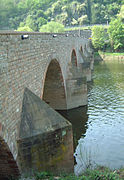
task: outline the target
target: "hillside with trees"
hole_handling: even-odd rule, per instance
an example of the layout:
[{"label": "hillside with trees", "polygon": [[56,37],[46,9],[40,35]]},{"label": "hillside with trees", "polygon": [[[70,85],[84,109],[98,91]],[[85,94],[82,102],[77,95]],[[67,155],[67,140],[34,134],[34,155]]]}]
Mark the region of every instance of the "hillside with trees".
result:
[{"label": "hillside with trees", "polygon": [[40,31],[41,27],[49,22],[54,21],[67,27],[80,26],[88,24],[106,24],[106,23],[111,21],[111,19],[122,14],[123,14],[123,10],[122,5],[124,4],[124,0],[73,0],[75,1],[69,0],[0,0],[0,29],[13,29],[15,30],[19,28],[23,28],[24,29],[26,27],[33,31]]},{"label": "hillside with trees", "polygon": [[124,48],[124,5],[122,5],[120,11],[117,15],[117,17],[112,19],[109,24],[110,25],[105,27],[101,25],[99,26],[93,26],[92,29],[92,44],[95,50],[98,51],[98,50],[114,52],[114,51],[119,52],[123,52]]}]

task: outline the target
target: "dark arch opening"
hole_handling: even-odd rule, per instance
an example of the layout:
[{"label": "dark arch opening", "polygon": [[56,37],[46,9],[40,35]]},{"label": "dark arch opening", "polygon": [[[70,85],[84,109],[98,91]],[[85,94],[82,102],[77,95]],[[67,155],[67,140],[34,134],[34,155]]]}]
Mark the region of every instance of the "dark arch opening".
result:
[{"label": "dark arch opening", "polygon": [[14,159],[12,154],[7,144],[0,135],[0,179],[3,180],[8,180],[13,177],[16,178],[19,176],[19,170],[15,160]]},{"label": "dark arch opening", "polygon": [[75,50],[73,49],[71,57],[71,58],[72,65],[76,66],[75,65],[77,66],[77,58]]},{"label": "dark arch opening", "polygon": [[48,67],[45,79],[43,94],[43,95],[42,99],[47,103],[53,108],[57,110],[67,109],[65,108],[67,108],[66,103],[66,98],[64,84],[62,73],[59,63],[55,59],[51,61]]}]

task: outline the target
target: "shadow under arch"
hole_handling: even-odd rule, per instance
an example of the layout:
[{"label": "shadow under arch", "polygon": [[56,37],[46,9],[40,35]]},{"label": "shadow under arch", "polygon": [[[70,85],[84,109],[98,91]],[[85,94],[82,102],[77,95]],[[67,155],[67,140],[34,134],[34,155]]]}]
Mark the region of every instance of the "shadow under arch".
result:
[{"label": "shadow under arch", "polygon": [[3,180],[8,180],[13,177],[13,178],[17,178],[20,175],[18,167],[16,161],[15,161],[11,152],[7,144],[2,137],[1,135],[0,138],[0,179]]},{"label": "shadow under arch", "polygon": [[57,60],[56,59],[52,59],[47,69],[44,85],[43,94],[42,99],[47,103],[53,108],[57,110],[62,110],[67,109],[66,98],[64,83],[63,77],[62,73],[61,68]]},{"label": "shadow under arch", "polygon": [[83,52],[83,47],[81,45],[80,50],[82,54]]},{"label": "shadow under arch", "polygon": [[71,55],[71,62],[73,66],[77,66],[77,57],[75,49],[73,49]]}]

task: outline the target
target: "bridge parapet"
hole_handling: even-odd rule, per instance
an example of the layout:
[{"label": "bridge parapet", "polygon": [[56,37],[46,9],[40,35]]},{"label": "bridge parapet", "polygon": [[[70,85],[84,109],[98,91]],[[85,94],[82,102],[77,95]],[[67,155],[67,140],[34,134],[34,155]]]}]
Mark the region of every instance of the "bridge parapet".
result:
[{"label": "bridge parapet", "polygon": [[[23,35],[29,35],[27,36],[31,35],[36,35],[34,36],[39,35],[41,36],[44,37],[46,36],[47,40],[51,37],[52,39],[52,37],[57,38],[68,37],[72,37],[70,36],[74,37],[78,36],[76,37],[82,37],[88,39],[91,37],[91,30],[82,30],[78,29],[80,30],[65,31],[64,33],[50,33],[34,32],[27,32],[23,31],[25,32],[20,31],[22,32],[16,31],[0,31],[0,35],[21,35],[23,39]],[[24,40],[26,37],[26,36],[24,36]]]},{"label": "bridge parapet", "polygon": [[68,33],[70,35],[76,36],[76,35],[80,37],[82,37],[88,39],[91,37],[91,30],[83,30],[77,29],[79,30],[66,31],[66,33]]}]

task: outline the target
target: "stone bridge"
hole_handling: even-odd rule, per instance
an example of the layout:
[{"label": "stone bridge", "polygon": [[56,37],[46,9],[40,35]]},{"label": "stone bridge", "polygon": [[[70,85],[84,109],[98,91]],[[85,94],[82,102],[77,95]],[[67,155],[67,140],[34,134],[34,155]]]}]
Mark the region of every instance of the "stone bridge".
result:
[{"label": "stone bridge", "polygon": [[[45,133],[46,122],[51,120],[55,125],[59,124],[59,128],[55,128],[51,125],[53,131],[47,129],[48,133],[59,129],[63,129],[60,138],[66,134],[67,136],[63,141],[70,142],[70,149],[72,144],[68,139],[72,136],[71,131],[71,125],[57,113],[52,109],[58,110],[69,109],[88,104],[87,103],[87,81],[91,81],[91,74],[93,67],[93,59],[92,50],[90,46],[90,32],[86,31],[67,32],[62,34],[37,33],[17,32],[0,32],[0,177],[18,176],[20,172],[24,171],[26,167],[33,168],[36,166],[29,166],[39,158],[37,157],[30,162],[31,157],[28,157],[34,152],[33,156],[35,156],[35,148],[31,149],[27,138],[35,136],[34,145],[38,139],[42,139],[42,137],[38,136],[39,129]],[[48,151],[47,156],[50,152],[52,142],[47,142],[47,150],[43,150],[44,152]],[[61,148],[66,155],[66,145],[61,143]],[[69,129],[70,134],[66,133],[63,127]],[[39,164],[37,170],[42,169]],[[73,156],[73,151],[71,151],[71,155],[67,156]],[[57,161],[54,157],[54,165]],[[31,107],[32,102],[36,105]],[[50,139],[51,135],[45,138]],[[39,112],[39,118],[36,117]],[[51,113],[51,117],[47,114]],[[27,152],[27,156],[23,155]],[[30,153],[28,154],[29,149],[30,149]],[[41,118],[43,122],[39,120]],[[54,121],[56,118],[56,124]],[[59,135],[59,132],[55,133]],[[66,156],[65,159],[69,159]],[[25,163],[29,161],[29,164]],[[62,162],[61,166],[64,165]],[[39,109],[41,108],[43,112]],[[27,161],[25,162],[26,157]],[[56,139],[57,135],[55,135]],[[45,171],[46,167],[44,167]]]}]

